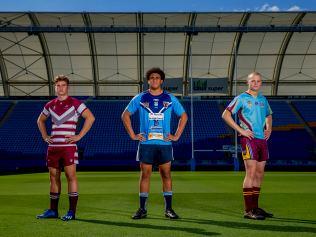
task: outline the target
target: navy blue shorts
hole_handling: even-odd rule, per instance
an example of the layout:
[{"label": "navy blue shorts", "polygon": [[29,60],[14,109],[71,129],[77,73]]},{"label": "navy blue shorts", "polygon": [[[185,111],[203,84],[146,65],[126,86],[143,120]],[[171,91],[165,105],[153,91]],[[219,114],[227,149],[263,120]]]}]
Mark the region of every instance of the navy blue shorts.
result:
[{"label": "navy blue shorts", "polygon": [[169,162],[173,160],[173,150],[172,145],[148,145],[140,144],[138,148],[136,160],[147,164],[161,165]]}]

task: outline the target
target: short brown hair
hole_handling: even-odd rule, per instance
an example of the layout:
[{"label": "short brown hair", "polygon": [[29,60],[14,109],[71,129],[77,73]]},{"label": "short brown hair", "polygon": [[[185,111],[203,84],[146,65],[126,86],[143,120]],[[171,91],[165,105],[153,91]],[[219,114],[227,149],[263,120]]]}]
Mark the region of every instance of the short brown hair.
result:
[{"label": "short brown hair", "polygon": [[67,76],[63,75],[57,75],[54,80],[54,82],[55,84],[60,81],[63,81],[67,83],[68,86],[69,84],[69,78]]},{"label": "short brown hair", "polygon": [[156,73],[160,75],[162,81],[163,79],[163,82],[165,78],[165,74],[160,68],[156,67],[152,67],[154,68],[149,69],[146,73],[147,82],[150,78],[150,75],[154,73]]}]

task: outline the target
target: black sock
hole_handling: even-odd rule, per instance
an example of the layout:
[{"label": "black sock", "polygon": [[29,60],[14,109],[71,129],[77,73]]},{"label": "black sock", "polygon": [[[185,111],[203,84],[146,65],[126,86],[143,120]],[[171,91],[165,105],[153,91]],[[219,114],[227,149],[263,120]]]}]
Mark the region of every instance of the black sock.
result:
[{"label": "black sock", "polygon": [[172,191],[166,191],[168,192],[163,192],[163,194],[165,202],[165,210],[173,208],[172,207],[172,195],[173,195]]},{"label": "black sock", "polygon": [[147,210],[147,205],[148,193],[146,192],[141,192],[143,193],[139,193],[140,203],[140,208],[144,210]]}]

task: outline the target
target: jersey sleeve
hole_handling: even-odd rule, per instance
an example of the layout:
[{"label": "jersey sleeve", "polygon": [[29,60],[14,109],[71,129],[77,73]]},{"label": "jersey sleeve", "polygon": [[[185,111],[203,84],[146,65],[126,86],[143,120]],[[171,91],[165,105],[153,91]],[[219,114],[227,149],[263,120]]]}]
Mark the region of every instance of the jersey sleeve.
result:
[{"label": "jersey sleeve", "polygon": [[125,110],[126,110],[132,114],[134,114],[140,107],[140,102],[141,96],[139,95],[141,94],[137,95],[130,101]]},{"label": "jersey sleeve", "polygon": [[50,103],[49,101],[48,104],[47,102],[43,109],[41,113],[47,117],[51,116],[50,115],[49,107]]},{"label": "jersey sleeve", "polygon": [[230,103],[227,107],[226,110],[230,111],[233,114],[237,113],[242,107],[242,98],[241,100],[240,96],[236,96]]},{"label": "jersey sleeve", "polygon": [[273,114],[273,112],[267,100],[266,101],[266,117]]},{"label": "jersey sleeve", "polygon": [[171,95],[171,98],[173,110],[177,116],[181,116],[185,111],[182,105],[179,101],[175,96]]},{"label": "jersey sleeve", "polygon": [[84,103],[77,99],[73,99],[74,106],[77,112],[77,113],[81,115],[87,108],[87,107]]}]

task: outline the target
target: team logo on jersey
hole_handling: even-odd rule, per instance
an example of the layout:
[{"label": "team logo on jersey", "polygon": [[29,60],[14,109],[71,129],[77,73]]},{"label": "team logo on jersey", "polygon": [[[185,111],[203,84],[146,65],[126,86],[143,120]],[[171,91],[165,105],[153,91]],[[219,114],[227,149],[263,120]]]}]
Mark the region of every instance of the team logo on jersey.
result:
[{"label": "team logo on jersey", "polygon": [[260,103],[260,107],[264,107],[265,106],[264,102],[260,102],[259,105]]},{"label": "team logo on jersey", "polygon": [[255,101],[255,105],[258,105],[260,103],[256,102]]},{"label": "team logo on jersey", "polygon": [[157,107],[158,107],[159,99],[154,99],[154,106]]},{"label": "team logo on jersey", "polygon": [[247,101],[247,105],[250,107],[252,107],[252,102],[251,101]]},{"label": "team logo on jersey", "polygon": [[170,104],[171,103],[167,101],[163,101],[163,106],[164,108],[168,108],[168,107]]}]

